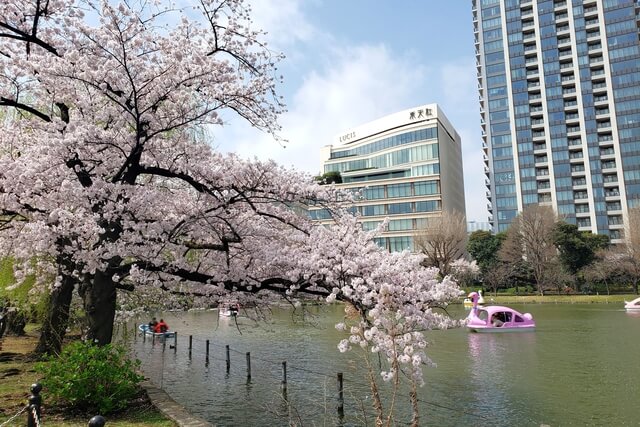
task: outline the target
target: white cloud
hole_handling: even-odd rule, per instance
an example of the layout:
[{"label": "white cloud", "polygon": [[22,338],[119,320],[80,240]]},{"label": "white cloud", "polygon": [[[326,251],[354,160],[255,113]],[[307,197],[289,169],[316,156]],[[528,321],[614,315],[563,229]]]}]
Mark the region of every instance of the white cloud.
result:
[{"label": "white cloud", "polygon": [[288,48],[300,42],[307,42],[321,36],[308,21],[301,10],[301,1],[297,0],[280,0],[276,1],[256,1],[252,2],[251,7],[252,11],[251,16],[256,28],[267,31],[267,39],[273,48],[280,50],[288,50]]},{"label": "white cloud", "polygon": [[361,46],[353,49],[333,50],[327,54],[323,69],[311,70],[303,79],[302,84],[295,92],[289,105],[289,111],[283,115],[281,122],[283,129],[282,135],[289,141],[286,148],[279,146],[271,137],[246,129],[236,129],[231,148],[243,157],[271,158],[282,164],[313,173],[320,173],[320,148],[331,143],[334,136],[344,130],[411,106],[409,100],[413,95],[413,86],[424,78],[425,72],[423,68],[393,57],[384,46]]}]

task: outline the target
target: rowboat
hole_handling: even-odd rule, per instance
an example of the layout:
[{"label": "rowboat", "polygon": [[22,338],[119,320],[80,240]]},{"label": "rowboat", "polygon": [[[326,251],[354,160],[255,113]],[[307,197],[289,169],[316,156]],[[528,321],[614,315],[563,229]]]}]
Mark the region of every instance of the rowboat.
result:
[{"label": "rowboat", "polygon": [[162,337],[171,337],[175,336],[175,331],[167,331],[163,333],[162,332],[158,333],[156,333],[151,330],[150,329],[148,324],[140,324],[138,327],[139,331],[144,334],[149,336]]},{"label": "rowboat", "polygon": [[224,303],[219,306],[219,316],[228,317],[234,317],[238,315],[239,311],[239,304],[237,303]]}]

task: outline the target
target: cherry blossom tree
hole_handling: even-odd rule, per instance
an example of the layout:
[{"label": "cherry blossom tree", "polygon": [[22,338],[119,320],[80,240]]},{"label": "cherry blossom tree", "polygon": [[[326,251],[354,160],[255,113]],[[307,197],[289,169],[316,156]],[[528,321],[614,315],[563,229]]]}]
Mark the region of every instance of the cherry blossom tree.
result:
[{"label": "cherry blossom tree", "polygon": [[[270,51],[262,41],[262,33],[251,28],[250,9],[242,0],[202,0],[187,9],[166,8],[147,1],[119,3],[105,0],[7,0],[0,3],[0,107],[4,126],[0,138],[0,251],[13,259],[17,280],[34,274],[37,289],[50,291],[50,310],[42,332],[39,351],[56,353],[61,346],[73,291],[78,290],[89,322],[88,337],[101,345],[111,341],[116,310],[125,308],[134,295],[137,302],[161,293],[166,303],[208,304],[230,294],[256,305],[278,296],[293,301],[303,295],[348,302],[359,316],[341,350],[358,345],[385,356],[389,363],[382,379],[398,381],[400,371],[409,373],[414,385],[420,385],[422,364],[428,363],[424,330],[456,326],[456,322],[432,310],[459,295],[458,287],[451,279],[437,280],[437,270],[420,268],[422,257],[408,253],[390,254],[373,244],[374,232],[365,232],[347,210],[351,197],[328,186],[318,186],[311,177],[268,162],[249,161],[215,152],[208,143],[208,133],[223,122],[221,112],[233,113],[277,138],[277,117],[285,108],[276,94],[276,66],[282,55]],[[336,224],[327,228],[311,222],[305,210],[318,204],[332,212]],[[382,400],[375,402],[382,420]]]}]

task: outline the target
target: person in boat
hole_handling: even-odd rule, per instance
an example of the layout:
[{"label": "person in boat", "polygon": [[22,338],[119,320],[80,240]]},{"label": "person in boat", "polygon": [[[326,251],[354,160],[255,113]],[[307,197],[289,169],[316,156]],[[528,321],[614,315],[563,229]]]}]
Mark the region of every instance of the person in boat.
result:
[{"label": "person in boat", "polygon": [[150,331],[154,331],[156,326],[158,323],[155,317],[153,317],[151,321],[148,324],[148,328]]},{"label": "person in boat", "polygon": [[504,322],[504,317],[503,319],[502,313],[494,313],[492,316],[491,322],[494,327],[499,327],[503,326]]},{"label": "person in boat", "polygon": [[167,332],[169,328],[167,324],[168,323],[165,323],[163,319],[159,319],[161,320],[155,325],[154,332],[157,333],[163,333]]}]

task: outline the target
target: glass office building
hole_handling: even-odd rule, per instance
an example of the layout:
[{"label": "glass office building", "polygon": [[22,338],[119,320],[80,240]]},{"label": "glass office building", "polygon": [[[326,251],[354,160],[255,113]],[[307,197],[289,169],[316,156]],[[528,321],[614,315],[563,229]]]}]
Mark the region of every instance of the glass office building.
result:
[{"label": "glass office building", "polygon": [[[339,172],[343,181],[339,187],[358,191],[361,197],[354,208],[359,212],[363,228],[372,229],[378,226],[385,218],[389,218],[388,228],[376,242],[391,251],[414,250],[413,237],[416,231],[423,227],[428,218],[441,215],[443,210],[465,213],[464,188],[460,137],[443,113],[436,104],[429,104],[392,114],[344,132],[335,137],[334,144],[323,147],[322,160],[324,172]],[[309,211],[314,219],[329,221],[328,213],[320,209]]]},{"label": "glass office building", "polygon": [[506,230],[513,218],[529,204],[548,204],[564,219],[579,226],[580,230],[609,235],[614,241],[621,238],[628,209],[640,204],[640,79],[639,4],[637,0],[472,0],[477,61],[477,68],[487,192],[493,229],[498,232]]}]

